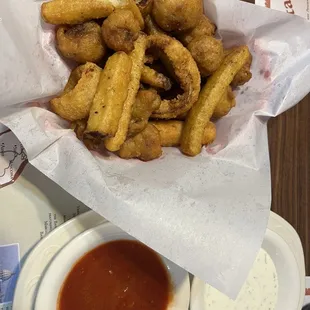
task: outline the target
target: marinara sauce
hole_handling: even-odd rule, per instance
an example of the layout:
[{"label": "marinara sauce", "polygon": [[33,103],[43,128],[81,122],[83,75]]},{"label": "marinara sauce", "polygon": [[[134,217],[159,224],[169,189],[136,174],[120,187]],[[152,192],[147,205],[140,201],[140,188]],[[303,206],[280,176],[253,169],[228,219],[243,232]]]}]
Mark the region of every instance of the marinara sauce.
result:
[{"label": "marinara sauce", "polygon": [[103,244],[84,255],[74,266],[68,275],[64,282],[58,297],[58,310],[123,310],[127,309],[144,310],[154,309],[155,310],[163,310],[167,309],[171,292],[171,285],[168,273],[160,258],[155,252],[139,242],[128,240],[118,240]]}]

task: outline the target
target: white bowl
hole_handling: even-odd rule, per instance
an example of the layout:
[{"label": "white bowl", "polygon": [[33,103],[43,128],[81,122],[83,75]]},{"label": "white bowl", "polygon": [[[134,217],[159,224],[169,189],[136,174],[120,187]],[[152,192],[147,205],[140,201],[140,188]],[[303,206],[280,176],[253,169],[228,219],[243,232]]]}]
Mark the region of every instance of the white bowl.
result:
[{"label": "white bowl", "polygon": [[[290,225],[281,218],[277,216],[274,216],[269,222],[265,237],[263,242],[262,247],[270,256],[275,266],[278,279],[278,300],[275,309],[271,310],[300,310],[304,296],[305,288],[305,277],[303,252],[300,240],[297,234]],[[194,277],[192,285],[190,306],[191,310],[213,310],[207,307],[205,300],[208,287],[205,283],[196,277]]]},{"label": "white bowl", "polygon": [[[83,255],[102,244],[110,241],[123,239],[128,240],[135,240],[135,239],[117,227],[110,223],[105,223],[86,231],[75,238],[63,248],[51,263],[40,284],[35,303],[35,310],[56,310],[58,297],[62,284],[73,266]],[[161,257],[163,262],[166,267],[171,279],[173,286],[173,299],[169,304],[167,310],[187,310],[189,305],[190,292],[189,277],[187,272],[165,258]]]}]

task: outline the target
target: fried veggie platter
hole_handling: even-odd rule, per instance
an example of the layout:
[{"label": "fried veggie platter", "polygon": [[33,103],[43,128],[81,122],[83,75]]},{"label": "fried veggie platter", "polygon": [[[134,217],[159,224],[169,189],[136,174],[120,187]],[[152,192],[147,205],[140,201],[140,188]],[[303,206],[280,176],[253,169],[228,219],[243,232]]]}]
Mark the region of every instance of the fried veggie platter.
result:
[{"label": "fried veggie platter", "polygon": [[201,0],[94,0],[90,1],[78,0],[54,0],[42,4],[41,11],[42,18],[48,23],[56,25],[56,42],[58,51],[62,56],[75,62],[77,67],[72,71],[64,90],[55,98],[51,100],[51,109],[63,119],[70,121],[77,136],[89,149],[108,150],[125,159],[136,158],[146,162],[162,156],[162,147],[179,147],[182,153],[189,156],[197,156],[204,146],[213,142],[216,137],[216,120],[227,115],[236,104],[233,89],[251,80],[251,68],[252,57],[247,46],[241,46],[225,49],[222,41],[216,38],[216,27],[203,13],[203,5]]}]

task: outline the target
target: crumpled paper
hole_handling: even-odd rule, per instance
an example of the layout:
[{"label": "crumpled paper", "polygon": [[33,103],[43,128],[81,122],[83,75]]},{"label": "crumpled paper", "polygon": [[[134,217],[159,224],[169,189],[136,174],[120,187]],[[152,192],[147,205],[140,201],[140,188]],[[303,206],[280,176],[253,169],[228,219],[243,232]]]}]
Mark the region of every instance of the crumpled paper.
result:
[{"label": "crumpled paper", "polygon": [[135,160],[126,161],[111,155],[103,156],[89,152],[68,128],[68,124],[52,113],[44,109],[49,97],[61,91],[69,75],[69,67],[55,50],[53,27],[42,22],[40,18],[40,2],[29,0],[0,0],[0,95],[0,121],[13,131],[25,147],[30,163],[78,199],[109,220],[165,256],[233,298],[237,295],[255,259],[265,233],[271,202],[271,192],[266,122],[269,117],[277,115],[294,105],[310,91],[310,24],[298,17],[237,1],[205,1],[206,14],[218,25],[218,33],[228,47],[238,44],[248,44],[254,56],[252,69],[253,77],[250,83],[238,90],[237,105],[230,114],[217,122],[218,135],[215,143],[203,150],[199,156],[192,158],[182,155],[177,148],[167,148],[160,159],[146,163]]}]

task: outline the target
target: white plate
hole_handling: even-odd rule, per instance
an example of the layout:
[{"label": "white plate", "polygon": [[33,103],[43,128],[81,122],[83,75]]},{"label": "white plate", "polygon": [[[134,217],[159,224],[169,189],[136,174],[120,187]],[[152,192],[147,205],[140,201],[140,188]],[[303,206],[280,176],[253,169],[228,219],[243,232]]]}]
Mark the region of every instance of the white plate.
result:
[{"label": "white plate", "polygon": [[69,242],[75,237],[86,230],[107,221],[105,219],[93,211],[90,211],[68,221],[54,230],[41,240],[28,256],[23,266],[18,279],[15,291],[12,310],[33,310],[36,293],[43,273],[45,272],[46,268],[50,263],[58,252]]},{"label": "white plate", "polygon": [[[305,291],[305,271],[303,249],[299,238],[296,232],[289,224],[276,214],[271,213],[266,234],[262,246],[263,249],[269,254],[275,265],[278,277],[279,286],[278,297],[278,301],[275,310],[300,310],[303,303]],[[195,276],[192,283],[190,307],[193,310],[213,310],[208,308],[204,300],[204,293],[208,286]]]},{"label": "white plate", "polygon": [[[65,223],[54,230],[37,245],[29,255],[21,270],[16,287],[15,292],[13,306],[13,310],[34,310],[34,302],[40,279],[46,268],[60,249],[72,239],[89,228],[96,226],[105,221],[102,217],[93,211],[89,211]],[[300,240],[294,229],[284,220],[271,211],[268,225],[268,229],[279,235],[291,249],[294,254],[298,266],[300,277],[300,302],[297,310],[302,309],[302,301],[305,290],[305,275],[304,258]]]},{"label": "white plate", "polygon": [[[74,264],[85,254],[101,244],[111,241],[124,239],[127,240],[137,240],[116,226],[110,223],[103,223],[103,224],[88,230],[75,238],[62,249],[52,262],[44,275],[38,291],[35,306],[35,310],[56,310],[58,297],[62,285]],[[171,279],[173,290],[172,288],[173,299],[169,304],[167,310],[187,310],[189,305],[190,291],[189,277],[186,271],[165,258],[161,257],[163,262],[166,267]]]}]

